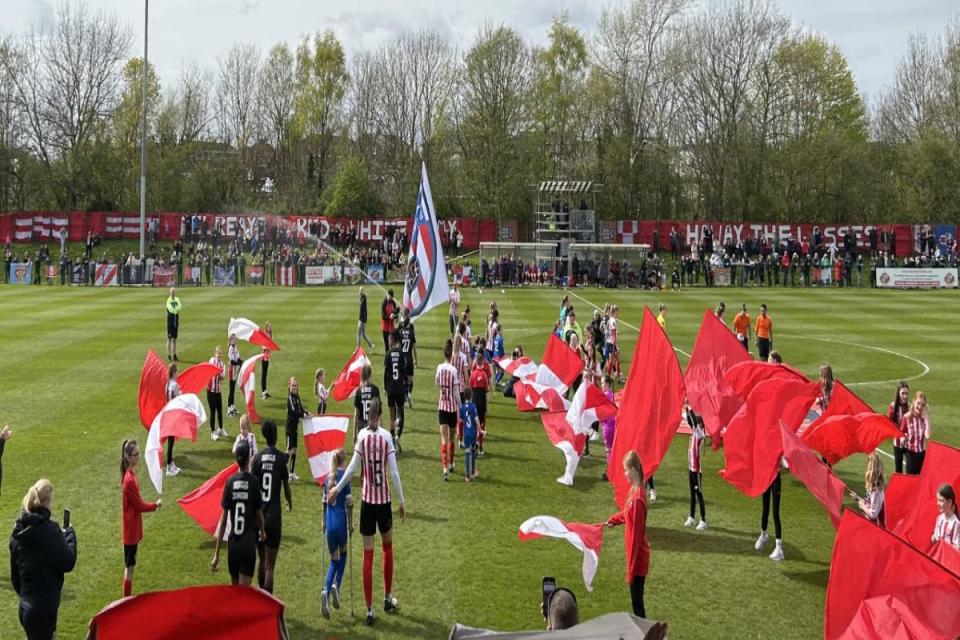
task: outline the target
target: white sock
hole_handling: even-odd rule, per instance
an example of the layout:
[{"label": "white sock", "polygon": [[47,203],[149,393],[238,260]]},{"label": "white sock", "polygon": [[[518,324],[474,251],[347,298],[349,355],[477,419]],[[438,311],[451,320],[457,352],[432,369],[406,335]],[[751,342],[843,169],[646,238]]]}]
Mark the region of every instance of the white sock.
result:
[{"label": "white sock", "polygon": [[776,547],[777,549],[781,549],[782,547],[782,539],[776,539]]}]

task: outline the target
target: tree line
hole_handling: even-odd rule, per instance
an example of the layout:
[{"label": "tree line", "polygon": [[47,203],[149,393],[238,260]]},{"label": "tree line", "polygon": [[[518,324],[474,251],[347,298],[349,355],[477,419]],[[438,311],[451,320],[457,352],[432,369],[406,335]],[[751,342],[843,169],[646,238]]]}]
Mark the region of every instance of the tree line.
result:
[{"label": "tree line", "polygon": [[960,221],[960,20],[937,32],[912,35],[887,89],[869,104],[859,91],[841,49],[821,35],[804,31],[771,0],[726,0],[703,7],[690,0],[625,0],[605,9],[589,34],[570,24],[563,13],[554,18],[545,46],[530,45],[510,25],[484,25],[464,52],[436,30],[399,33],[375,49],[346,56],[343,43],[329,29],[262,51],[252,44],[236,44],[208,70],[189,63],[172,85],[162,85],[154,68],[131,54],[132,32],[114,16],[75,2],[60,5],[52,27],[36,27],[0,40],[0,210],[138,210],[142,74],[147,73],[149,204],[150,211],[313,212],[339,216],[410,215],[416,198],[421,161],[428,164],[436,205],[442,216],[524,218],[533,210],[533,184],[545,179],[593,180],[602,186],[597,195],[597,213],[607,218],[759,220],[809,222]]}]

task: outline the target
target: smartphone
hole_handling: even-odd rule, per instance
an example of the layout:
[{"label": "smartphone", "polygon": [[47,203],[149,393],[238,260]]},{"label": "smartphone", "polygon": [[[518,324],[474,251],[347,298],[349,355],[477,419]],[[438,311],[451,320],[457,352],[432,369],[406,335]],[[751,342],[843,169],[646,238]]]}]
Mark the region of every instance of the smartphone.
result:
[{"label": "smartphone", "polygon": [[550,598],[556,590],[556,581],[554,577],[544,577],[542,581],[542,601],[544,609],[544,614],[546,615],[549,604]]},{"label": "smartphone", "polygon": [[63,513],[62,528],[65,529],[69,528],[70,526],[71,511],[68,509],[64,509]]}]

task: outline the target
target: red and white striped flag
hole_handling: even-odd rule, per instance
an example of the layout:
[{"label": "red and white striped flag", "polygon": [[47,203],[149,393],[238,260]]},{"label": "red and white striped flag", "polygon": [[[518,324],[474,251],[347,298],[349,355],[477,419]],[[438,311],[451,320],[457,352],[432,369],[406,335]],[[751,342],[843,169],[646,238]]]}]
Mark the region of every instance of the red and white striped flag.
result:
[{"label": "red and white striped flag", "polygon": [[521,524],[518,534],[518,538],[523,541],[545,537],[564,539],[583,553],[583,559],[582,572],[584,583],[588,591],[592,591],[592,581],[597,570],[602,543],[603,524],[587,524],[566,522],[552,516],[535,516]]},{"label": "red and white striped flag", "polygon": [[[222,512],[221,501],[225,484],[230,477],[239,471],[238,463],[233,463],[195,489],[177,500],[178,505],[205,531],[212,536],[216,536],[216,532]],[[224,541],[229,535],[230,524],[229,518],[223,537]]]},{"label": "red and white striped flag", "polygon": [[583,362],[576,350],[572,349],[553,333],[551,335],[545,350],[542,363],[538,368],[535,379],[537,383],[556,388],[560,394],[564,394],[572,382],[581,374],[583,367]]},{"label": "red and white striped flag", "polygon": [[334,400],[340,402],[352,396],[361,383],[361,375],[362,369],[365,364],[371,364],[362,347],[358,347],[344,366],[338,375],[331,389]]},{"label": "red and white striped flag", "polygon": [[615,417],[617,413],[617,406],[611,402],[597,386],[591,383],[582,383],[578,389],[575,395],[566,415],[566,420],[576,434],[589,434],[591,425],[595,422],[606,420]]},{"label": "red and white striped flag", "polygon": [[244,361],[240,369],[239,380],[239,384],[244,393],[247,415],[252,423],[259,424],[260,420],[255,407],[256,385],[256,363],[263,358],[265,354],[261,353],[253,356]]},{"label": "red and white striped flag", "polygon": [[521,379],[527,379],[528,377],[535,376],[537,371],[537,365],[530,357],[523,356],[519,358],[504,357],[494,358],[495,363],[510,376],[515,376]]},{"label": "red and white striped flag", "polygon": [[542,410],[553,411],[567,411],[570,405],[569,401],[565,399],[557,389],[531,380],[523,381],[516,381],[513,388],[516,399],[517,410],[524,411]]},{"label": "red and white striped flag", "polygon": [[155,417],[149,431],[145,453],[145,457],[150,477],[158,494],[162,492],[163,466],[163,456],[162,441],[170,437],[196,441],[198,428],[206,421],[207,417],[203,404],[196,394],[183,394],[170,400]]},{"label": "red and white striped flag", "polygon": [[227,336],[236,335],[238,339],[262,346],[273,351],[277,351],[281,350],[280,346],[275,343],[270,336],[265,333],[257,324],[245,318],[231,318],[228,327]]},{"label": "red and white striped flag", "polygon": [[333,455],[336,450],[343,447],[349,425],[349,416],[343,415],[323,415],[303,419],[305,446],[312,475],[318,484],[322,484],[328,475],[334,470]]},{"label": "red and white striped flag", "polygon": [[541,420],[545,431],[551,443],[564,454],[566,462],[564,475],[557,478],[557,482],[572,487],[575,474],[584,449],[587,435],[575,434],[566,418],[566,413],[562,411],[555,412],[547,412],[540,414]]}]

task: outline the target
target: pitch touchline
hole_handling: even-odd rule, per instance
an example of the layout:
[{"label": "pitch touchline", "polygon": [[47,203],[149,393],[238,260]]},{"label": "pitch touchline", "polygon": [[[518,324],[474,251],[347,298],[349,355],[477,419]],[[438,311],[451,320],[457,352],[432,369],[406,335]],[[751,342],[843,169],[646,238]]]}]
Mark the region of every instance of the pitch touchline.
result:
[{"label": "pitch touchline", "polygon": [[812,336],[789,335],[788,334],[783,337],[805,339],[856,347],[866,349],[870,349],[912,361],[922,367],[923,371],[911,377],[886,380],[845,383],[848,386],[861,386],[881,384],[895,384],[901,380],[910,381],[918,379],[928,374],[931,369],[925,362],[912,356],[881,347],[838,340],[834,340]]},{"label": "pitch touchline", "polygon": [[[598,310],[603,311],[603,309],[585,298],[565,288],[564,291],[568,294],[582,301]],[[640,329],[624,320],[618,320],[618,322],[638,332],[639,333]],[[678,352],[689,358],[690,354],[679,348],[674,346],[673,349]]]}]

